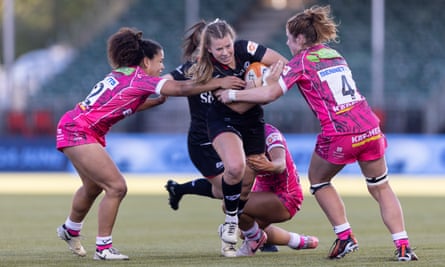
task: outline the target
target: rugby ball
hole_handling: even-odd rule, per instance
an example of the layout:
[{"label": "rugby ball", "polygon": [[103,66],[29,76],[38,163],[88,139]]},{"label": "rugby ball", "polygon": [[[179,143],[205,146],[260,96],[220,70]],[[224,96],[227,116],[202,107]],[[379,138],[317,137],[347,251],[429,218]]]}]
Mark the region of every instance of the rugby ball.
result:
[{"label": "rugby ball", "polygon": [[247,67],[246,72],[244,78],[245,81],[255,81],[259,79],[261,80],[263,76],[266,72],[268,69],[269,68],[265,65],[259,62],[253,62]]}]

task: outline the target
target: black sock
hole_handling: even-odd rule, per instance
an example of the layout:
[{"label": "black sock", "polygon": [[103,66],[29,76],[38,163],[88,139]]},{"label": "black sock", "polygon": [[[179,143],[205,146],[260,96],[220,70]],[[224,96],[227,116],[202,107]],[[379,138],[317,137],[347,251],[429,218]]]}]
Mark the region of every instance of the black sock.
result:
[{"label": "black sock", "polygon": [[238,211],[238,206],[240,198],[240,196],[242,188],[242,182],[237,183],[239,184],[232,185],[226,184],[223,176],[222,181],[222,190],[224,197],[224,203],[227,216],[228,215],[232,216],[236,216]]},{"label": "black sock", "polygon": [[194,180],[181,184],[177,187],[177,192],[183,195],[186,194],[190,194],[202,196],[206,196],[211,198],[215,198],[214,197],[212,190],[212,185],[207,179],[203,178],[199,178]]},{"label": "black sock", "polygon": [[240,215],[243,211],[244,208],[247,201],[248,200],[241,200],[240,198],[238,205],[238,214]]}]

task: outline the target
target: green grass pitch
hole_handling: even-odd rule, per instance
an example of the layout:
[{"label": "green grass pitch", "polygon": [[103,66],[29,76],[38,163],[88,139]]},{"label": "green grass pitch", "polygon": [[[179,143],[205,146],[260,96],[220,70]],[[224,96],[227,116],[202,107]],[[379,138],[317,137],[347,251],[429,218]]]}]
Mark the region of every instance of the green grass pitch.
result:
[{"label": "green grass pitch", "polygon": [[87,218],[82,232],[84,245],[89,254],[82,258],[73,255],[67,248],[66,244],[57,238],[55,228],[65,220],[71,203],[71,194],[40,194],[0,193],[0,266],[16,267],[31,266],[214,266],[391,266],[445,266],[443,259],[443,249],[445,248],[444,213],[445,196],[399,196],[404,210],[407,229],[412,245],[420,259],[418,262],[399,263],[394,260],[394,249],[390,235],[381,221],[377,204],[370,196],[345,196],[344,201],[347,208],[348,216],[360,245],[360,249],[340,260],[326,260],[327,253],[335,238],[330,225],[313,197],[307,194],[301,211],[290,221],[279,225],[290,231],[318,236],[320,240],[319,246],[316,250],[296,251],[283,246],[278,253],[266,253],[258,252],[254,257],[232,258],[221,257],[219,253],[220,243],[217,233],[217,227],[223,220],[220,201],[194,196],[185,196],[178,211],[170,210],[167,201],[167,194],[163,192],[156,194],[134,194],[130,192],[121,206],[113,236],[114,245],[125,254],[130,255],[130,261],[120,262],[99,262],[92,259],[97,228],[97,203],[93,208]]}]

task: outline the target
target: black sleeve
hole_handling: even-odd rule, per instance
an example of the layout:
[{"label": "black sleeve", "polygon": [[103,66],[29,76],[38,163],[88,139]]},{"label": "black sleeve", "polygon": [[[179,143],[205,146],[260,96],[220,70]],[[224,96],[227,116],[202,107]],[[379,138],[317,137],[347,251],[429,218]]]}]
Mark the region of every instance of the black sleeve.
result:
[{"label": "black sleeve", "polygon": [[187,80],[189,79],[186,74],[187,70],[194,64],[191,62],[187,62],[179,66],[174,70],[170,72],[170,76],[171,74],[173,78],[175,80]]},{"label": "black sleeve", "polygon": [[246,58],[242,59],[245,60],[252,62],[258,62],[262,61],[267,49],[268,48],[264,46],[253,41],[247,40],[237,40],[235,43],[235,50],[240,52],[240,55],[242,55]]}]

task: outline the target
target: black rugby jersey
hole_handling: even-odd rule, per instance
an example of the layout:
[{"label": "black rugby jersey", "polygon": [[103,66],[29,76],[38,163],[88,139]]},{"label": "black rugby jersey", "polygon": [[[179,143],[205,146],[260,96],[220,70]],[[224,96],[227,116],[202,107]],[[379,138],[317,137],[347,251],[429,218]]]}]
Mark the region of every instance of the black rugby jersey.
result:
[{"label": "black rugby jersey", "polygon": [[[228,108],[223,104],[216,100],[210,90],[196,95],[188,96],[188,102],[191,119],[188,134],[188,140],[194,145],[198,145],[208,143],[210,142],[207,130],[207,114],[210,107],[213,103],[219,103],[224,112],[232,113],[232,115],[241,115]],[[237,40],[234,44],[234,48],[236,64],[236,68],[232,69],[227,66],[215,61],[214,66],[215,70],[213,74],[213,77],[235,76],[244,79],[244,75],[246,70],[251,63],[261,61],[267,49],[266,47],[251,41],[243,40]],[[193,64],[193,62],[188,61],[171,72],[170,73],[175,80],[185,80],[189,79],[186,74],[188,70]],[[255,109],[262,109],[260,105],[258,105],[248,111],[255,111]]]},{"label": "black rugby jersey", "polygon": [[[264,46],[252,41],[244,40],[237,40],[234,44],[234,50],[236,65],[235,69],[231,69],[229,66],[222,64],[215,60],[212,56],[214,69],[213,77],[217,77],[234,76],[244,79],[244,75],[247,69],[251,63],[256,62],[261,62],[263,57],[266,53],[267,47]],[[246,112],[242,114],[240,114],[232,110],[224,104],[217,100],[216,99],[214,104],[212,107],[213,111],[211,112],[216,112],[224,114],[227,116],[234,117],[242,120],[243,118],[246,119],[253,116],[254,117],[261,113],[262,114],[262,105],[256,105]]]},{"label": "black rugby jersey", "polygon": [[[214,100],[214,95],[209,91],[207,92],[203,92],[199,94],[193,95],[187,97],[188,101],[189,110],[191,119],[188,132],[188,140],[194,145],[198,145],[210,142],[208,137],[207,128],[207,113],[210,106]],[[175,80],[188,80],[189,78],[186,74],[188,70],[193,64],[193,62],[188,61],[171,72],[170,73]]]}]

